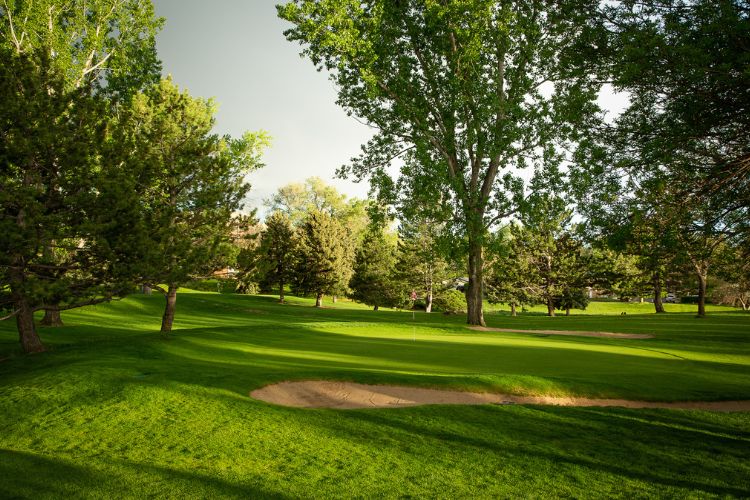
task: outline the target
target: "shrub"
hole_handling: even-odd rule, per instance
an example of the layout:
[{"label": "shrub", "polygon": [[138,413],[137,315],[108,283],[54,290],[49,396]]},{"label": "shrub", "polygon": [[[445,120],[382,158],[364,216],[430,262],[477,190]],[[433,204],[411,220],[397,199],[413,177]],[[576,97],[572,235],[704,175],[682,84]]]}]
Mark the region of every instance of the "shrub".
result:
[{"label": "shrub", "polygon": [[463,293],[454,289],[450,289],[443,292],[436,297],[435,296],[434,303],[435,307],[446,314],[457,314],[466,312],[466,299]]},{"label": "shrub", "polygon": [[237,287],[237,282],[235,279],[227,278],[212,278],[208,279],[201,279],[193,280],[185,284],[185,288],[201,291],[209,292],[234,293]]}]

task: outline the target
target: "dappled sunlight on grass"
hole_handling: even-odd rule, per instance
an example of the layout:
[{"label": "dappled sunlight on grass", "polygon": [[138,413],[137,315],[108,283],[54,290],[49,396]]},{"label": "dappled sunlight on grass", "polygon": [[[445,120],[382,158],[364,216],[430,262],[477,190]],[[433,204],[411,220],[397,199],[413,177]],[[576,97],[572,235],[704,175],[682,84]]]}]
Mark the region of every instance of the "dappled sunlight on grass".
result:
[{"label": "dappled sunlight on grass", "polygon": [[503,406],[406,408],[390,410],[306,410],[273,406],[248,397],[250,390],[283,380],[335,380],[521,394],[573,395],[658,400],[750,399],[750,314],[716,313],[700,320],[687,313],[662,315],[581,315],[553,318],[488,314],[489,326],[531,329],[587,330],[655,334],[655,339],[641,340],[473,331],[466,328],[463,317],[398,311],[374,311],[343,300],[330,309],[314,309],[310,300],[293,297],[283,306],[272,297],[194,292],[179,295],[175,330],[167,341],[158,334],[163,297],[134,296],[119,302],[62,313],[67,326],[39,330],[51,351],[30,357],[19,354],[12,323],[0,322],[0,368],[0,476],[0,496],[76,496],[81,490],[98,497],[147,496],[310,496],[346,496],[357,490],[368,496],[493,496],[544,495],[552,483],[562,496],[584,496],[594,490],[605,496],[748,496],[750,415],[708,412]]}]

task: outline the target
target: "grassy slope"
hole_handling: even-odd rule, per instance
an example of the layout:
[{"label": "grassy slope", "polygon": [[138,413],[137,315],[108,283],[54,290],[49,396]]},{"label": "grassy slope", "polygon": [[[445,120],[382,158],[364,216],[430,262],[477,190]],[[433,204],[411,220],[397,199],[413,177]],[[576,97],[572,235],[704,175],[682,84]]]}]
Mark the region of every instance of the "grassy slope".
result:
[{"label": "grassy slope", "polygon": [[104,496],[347,496],[351,495],[516,496],[750,495],[750,415],[684,411],[492,406],[343,411],[294,409],[271,406],[246,397],[249,390],[277,380],[322,378],[528,393],[574,394],[661,400],[750,398],[750,315],[715,311],[704,320],[687,313],[648,315],[650,304],[592,304],[587,314],[563,317],[488,315],[489,326],[655,333],[653,340],[622,340],[472,332],[463,328],[463,318],[392,312],[373,312],[343,301],[334,309],[314,310],[304,298],[282,307],[266,297],[186,293],[178,297],[177,331],[169,342],[157,336],[162,298],[136,296],[114,304],[65,313],[66,328],[41,331],[52,352],[28,358],[18,355],[12,323],[0,323],[0,368],[0,478],[0,496]]}]

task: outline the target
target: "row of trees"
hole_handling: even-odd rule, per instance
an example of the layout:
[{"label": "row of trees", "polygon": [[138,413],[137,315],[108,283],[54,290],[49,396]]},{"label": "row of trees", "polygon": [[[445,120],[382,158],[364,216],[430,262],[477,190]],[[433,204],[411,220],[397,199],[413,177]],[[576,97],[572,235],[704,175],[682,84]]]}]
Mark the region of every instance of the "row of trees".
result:
[{"label": "row of trees", "polygon": [[398,233],[391,231],[368,213],[368,203],[357,199],[349,200],[319,179],[311,178],[303,184],[292,184],[282,187],[266,204],[272,212],[267,216],[258,240],[248,244],[238,257],[240,291],[257,288],[248,284],[256,281],[260,290],[278,289],[283,303],[285,286],[289,286],[295,294],[316,296],[316,306],[321,307],[323,295],[348,296],[377,308],[384,306],[402,306],[411,300],[411,291],[418,293],[429,313],[435,295],[446,288],[460,272],[439,252],[437,228],[427,223],[402,223]]},{"label": "row of trees", "polygon": [[151,3],[140,0],[105,0],[61,2],[5,2],[0,10],[0,305],[4,319],[15,318],[22,347],[27,353],[45,350],[35,330],[34,311],[45,310],[47,323],[60,323],[60,311],[122,297],[144,283],[163,292],[166,300],[161,332],[171,331],[178,285],[195,275],[210,271],[229,248],[232,221],[248,188],[244,174],[260,165],[260,152],[269,140],[264,133],[249,133],[237,138],[213,134],[215,107],[211,101],[195,98],[180,90],[169,78],[161,79],[154,38],[163,21],[155,17]]},{"label": "row of trees", "polygon": [[[397,231],[390,231],[380,218],[370,217],[359,200],[349,200],[319,179],[313,177],[304,183],[284,186],[265,205],[272,210],[258,234],[260,238],[248,247],[240,261],[240,289],[279,290],[281,303],[287,286],[296,294],[316,296],[316,306],[321,307],[323,295],[346,296],[375,307],[410,307],[413,291],[429,313],[436,297],[443,310],[466,311],[465,306],[452,304],[462,285],[464,256],[455,252],[441,224],[426,220],[401,221]],[[631,252],[628,245],[617,245],[611,240],[592,239],[583,220],[574,223],[574,212],[563,198],[557,195],[538,177],[531,182],[538,188],[524,200],[515,220],[490,234],[485,259],[485,298],[491,302],[508,304],[514,316],[519,307],[543,303],[552,317],[557,310],[585,308],[592,292],[624,300],[652,296],[656,311],[663,312],[662,299],[666,289],[683,292],[694,287],[689,277],[690,260],[675,254],[662,258],[670,272],[662,268],[655,279],[652,258],[643,252]],[[733,303],[746,301],[747,288],[734,255],[739,249],[724,245],[718,251],[723,258],[714,275],[714,300]]]}]

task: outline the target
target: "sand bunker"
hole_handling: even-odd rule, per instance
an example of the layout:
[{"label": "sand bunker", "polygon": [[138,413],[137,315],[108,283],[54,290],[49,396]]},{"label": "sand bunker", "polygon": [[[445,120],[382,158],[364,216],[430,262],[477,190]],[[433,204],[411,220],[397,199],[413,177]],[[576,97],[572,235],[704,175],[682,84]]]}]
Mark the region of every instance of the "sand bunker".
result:
[{"label": "sand bunker", "polygon": [[552,335],[573,336],[601,337],[610,338],[633,339],[650,339],[655,337],[650,334],[640,334],[618,333],[594,331],[575,331],[553,330],[531,330],[504,328],[494,328],[478,326],[470,326],[469,329],[480,331],[493,332],[523,333],[534,334]]},{"label": "sand bunker", "polygon": [[347,382],[318,381],[279,382],[253,391],[249,395],[256,399],[279,405],[304,408],[325,408],[346,409],[369,408],[394,408],[433,404],[459,404],[466,405],[489,404],[526,404],[595,407],[657,408],[672,409],[693,409],[719,411],[750,411],[750,401],[684,402],[653,402],[616,399],[596,399],[572,397],[523,396],[430,389],[403,386],[369,385]]}]

